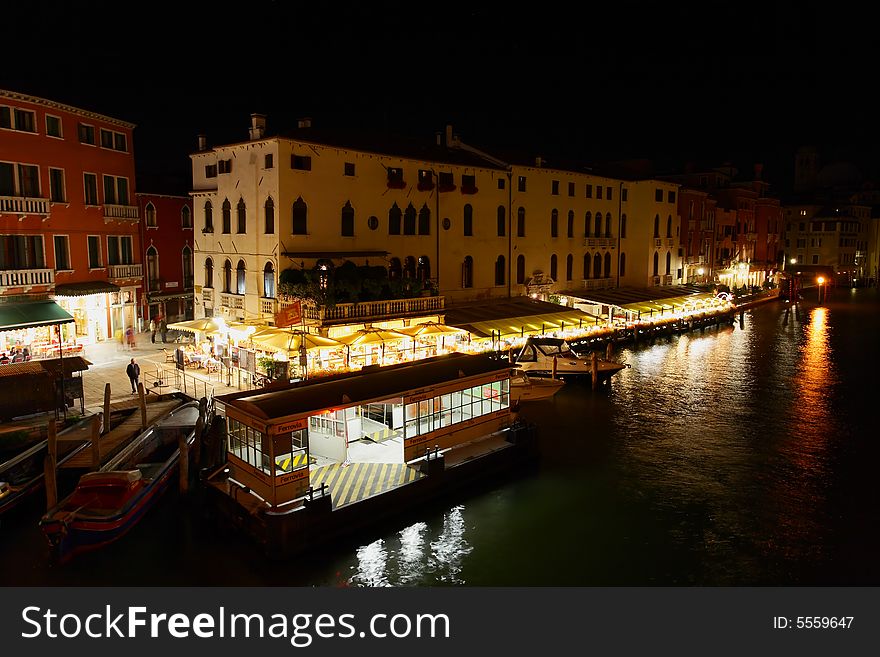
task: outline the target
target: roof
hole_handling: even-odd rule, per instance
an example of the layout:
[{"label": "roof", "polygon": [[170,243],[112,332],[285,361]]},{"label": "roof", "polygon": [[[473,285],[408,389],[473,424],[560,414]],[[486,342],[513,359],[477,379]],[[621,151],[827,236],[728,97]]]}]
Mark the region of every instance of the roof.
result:
[{"label": "roof", "polygon": [[478,337],[486,338],[490,337],[521,336],[537,332],[541,333],[573,326],[591,325],[596,321],[596,317],[585,312],[556,304],[535,300],[528,297],[518,297],[492,303],[485,301],[479,303],[449,307],[444,318],[447,325],[460,328]]},{"label": "roof", "polygon": [[115,292],[120,290],[119,286],[107,281],[91,281],[61,284],[56,284],[54,292],[56,296],[81,296],[98,293],[107,292]]},{"label": "roof", "polygon": [[130,129],[134,129],[136,124],[93,112],[55,101],[13,91],[0,89],[0,98],[6,98],[34,104],[65,111],[77,114],[84,117],[103,121],[107,123]]},{"label": "roof", "polygon": [[597,303],[619,306],[624,306],[628,304],[677,298],[708,293],[706,289],[693,286],[682,285],[684,286],[666,286],[643,288],[624,287],[598,290],[592,290],[576,289],[558,293]]},{"label": "roof", "polygon": [[52,359],[34,360],[17,363],[12,363],[0,366],[0,378],[25,375],[29,374],[46,375],[57,379],[60,374],[63,359],[63,366],[65,373],[65,377],[69,377],[72,372],[87,370],[91,362],[79,356],[69,356],[62,359]]},{"label": "roof", "polygon": [[29,302],[0,304],[0,331],[50,325],[73,322],[74,318],[51,299]]},{"label": "roof", "polygon": [[250,391],[216,396],[217,400],[248,415],[265,421],[324,409],[335,406],[349,406],[368,401],[398,397],[410,391],[453,381],[460,378],[477,376],[511,369],[505,361],[499,361],[486,354],[473,354],[452,353],[418,361],[351,373],[329,379],[323,378],[315,382],[292,384],[267,392]]}]

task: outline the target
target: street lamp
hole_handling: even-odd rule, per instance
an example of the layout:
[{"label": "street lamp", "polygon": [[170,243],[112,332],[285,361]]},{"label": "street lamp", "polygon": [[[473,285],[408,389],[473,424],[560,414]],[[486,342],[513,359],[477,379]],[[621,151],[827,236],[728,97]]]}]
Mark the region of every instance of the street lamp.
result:
[{"label": "street lamp", "polygon": [[820,276],[817,279],[819,294],[818,292],[819,301],[820,305],[822,302],[822,285],[823,285],[825,281],[824,277]]}]

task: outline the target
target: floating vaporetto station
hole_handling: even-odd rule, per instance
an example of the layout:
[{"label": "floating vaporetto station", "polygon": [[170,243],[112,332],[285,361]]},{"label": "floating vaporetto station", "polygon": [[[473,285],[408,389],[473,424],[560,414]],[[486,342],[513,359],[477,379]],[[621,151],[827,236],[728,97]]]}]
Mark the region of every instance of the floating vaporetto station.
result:
[{"label": "floating vaporetto station", "polygon": [[411,506],[497,474],[512,467],[537,461],[537,435],[534,427],[517,420],[517,405],[510,400],[511,367],[507,362],[487,355],[447,354],[412,363],[384,367],[266,390],[235,393],[215,397],[215,411],[225,418],[226,462],[206,476],[206,504],[261,542],[270,555],[286,555],[313,547],[343,533],[360,529]]}]

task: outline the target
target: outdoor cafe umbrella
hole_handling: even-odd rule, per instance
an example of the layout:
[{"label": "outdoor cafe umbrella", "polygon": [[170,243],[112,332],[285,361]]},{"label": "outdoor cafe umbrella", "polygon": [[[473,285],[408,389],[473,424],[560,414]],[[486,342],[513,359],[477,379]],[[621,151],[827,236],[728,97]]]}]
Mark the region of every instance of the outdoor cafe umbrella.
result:
[{"label": "outdoor cafe umbrella", "polygon": [[412,337],[396,330],[372,328],[363,328],[350,335],[338,338],[339,342],[343,343],[349,347],[354,346],[364,346],[368,345],[381,344],[382,359],[384,360],[385,346],[386,342],[393,342],[408,339]]},{"label": "outdoor cafe umbrella", "polygon": [[170,329],[194,333],[217,334],[222,332],[225,328],[225,321],[221,318],[215,318],[203,318],[173,323],[166,326]]},{"label": "outdoor cafe umbrella", "polygon": [[449,334],[463,334],[468,332],[464,330],[437,322],[430,321],[415,325],[398,329],[401,333],[408,335],[413,338],[413,352],[415,352],[417,339],[423,339],[427,337],[432,337],[441,336],[441,348],[445,348],[445,336]]},{"label": "outdoor cafe umbrella", "polygon": [[287,331],[276,329],[271,331],[261,331],[251,335],[251,341],[256,345],[280,351],[299,351],[304,344],[306,350],[332,348],[342,346],[338,341],[318,335],[299,330]]}]

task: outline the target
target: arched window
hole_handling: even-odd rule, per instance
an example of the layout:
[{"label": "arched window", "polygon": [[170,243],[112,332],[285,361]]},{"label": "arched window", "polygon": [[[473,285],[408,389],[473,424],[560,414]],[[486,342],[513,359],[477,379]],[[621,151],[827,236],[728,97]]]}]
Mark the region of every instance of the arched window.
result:
[{"label": "arched window", "polygon": [[231,231],[231,205],[227,198],[225,199],[222,205],[222,234],[229,234]]},{"label": "arched window", "polygon": [[213,226],[212,205],[210,201],[206,201],[204,205],[204,232],[213,232]]},{"label": "arched window", "polygon": [[659,215],[655,215],[654,224],[654,238],[658,238],[660,237],[659,228]]},{"label": "arched window", "polygon": [[411,202],[404,211],[403,232],[404,235],[416,235],[416,211]]},{"label": "arched window", "polygon": [[653,256],[653,276],[658,276],[659,272],[659,255],[656,251]]},{"label": "arched window", "polygon": [[404,260],[403,270],[403,274],[404,278],[415,278],[416,274],[416,262],[414,256],[407,256]]},{"label": "arched window", "polygon": [[160,279],[158,257],[158,252],[154,246],[150,246],[146,251],[148,284],[151,291],[159,291],[161,287],[160,284]]},{"label": "arched window", "polygon": [[230,293],[232,284],[232,267],[231,262],[227,259],[224,264],[223,271],[223,293]]},{"label": "arched window", "polygon": [[430,279],[431,275],[430,268],[430,262],[428,257],[423,255],[418,258],[416,276],[418,280],[424,282]]},{"label": "arched window", "polygon": [[517,237],[525,237],[525,207],[519,207],[517,213]]},{"label": "arched window", "polygon": [[213,288],[213,261],[209,256],[205,261],[205,272],[204,287],[209,288]]},{"label": "arched window", "polygon": [[517,258],[517,284],[524,284],[525,280],[525,259],[524,255],[520,254]]},{"label": "arched window", "polygon": [[620,253],[619,270],[619,274],[622,278],[626,273],[626,257],[625,253]]},{"label": "arched window", "polygon": [[558,238],[558,209],[553,209],[551,213],[551,227],[550,225],[551,238]]},{"label": "arched window", "polygon": [[620,235],[618,236],[621,238],[626,238],[627,217],[624,213],[621,217]]},{"label": "arched window", "polygon": [[584,254],[583,259],[583,278],[587,279],[591,278],[591,268],[590,266],[591,262],[591,258],[590,254]]},{"label": "arched window", "polygon": [[672,218],[670,214],[667,219],[666,235],[667,239],[672,237]]},{"label": "arched window", "polygon": [[600,253],[596,253],[593,257],[593,278],[602,278],[602,273],[601,268],[602,262]]},{"label": "arched window", "polygon": [[498,206],[497,213],[497,236],[502,237],[506,235],[506,214],[504,206]]},{"label": "arched window", "polygon": [[430,220],[431,214],[426,204],[423,204],[423,207],[419,210],[418,219],[418,235],[431,235],[430,226]]},{"label": "arched window", "polygon": [[595,217],[594,228],[594,237],[601,237],[602,233],[601,230],[602,216],[601,212],[597,212]]},{"label": "arched window", "polygon": [[389,266],[389,280],[399,280],[402,275],[402,268],[400,259],[396,257],[390,259]]},{"label": "arched window", "polygon": [[604,258],[604,278],[611,278],[611,270],[612,260],[610,252],[606,252]]},{"label": "arched window", "polygon": [[241,197],[237,205],[237,234],[246,234],[246,206],[244,201]]},{"label": "arched window", "polygon": [[274,202],[272,198],[268,197],[264,205],[265,223],[265,234],[274,234],[275,230],[275,219]]},{"label": "arched window", "polygon": [[148,227],[156,227],[157,225],[156,210],[154,205],[149,201],[145,207],[145,225]]},{"label": "arched window", "polygon": [[192,228],[192,219],[191,212],[188,206],[184,205],[181,210],[181,224],[182,228]]},{"label": "arched window", "polygon": [[666,255],[665,272],[666,276],[671,274],[671,252],[667,251]]},{"label": "arched window", "polygon": [[188,245],[185,245],[182,250],[182,262],[183,284],[184,288],[193,288],[193,253],[191,249]]},{"label": "arched window", "polygon": [[498,286],[505,285],[506,279],[506,263],[504,255],[499,255],[495,264],[495,285]]},{"label": "arched window", "polygon": [[566,262],[566,281],[572,281],[573,277],[573,254],[568,254]]},{"label": "arched window", "polygon": [[463,210],[463,236],[473,236],[473,209],[471,204],[465,204]]},{"label": "arched window", "polygon": [[389,235],[401,235],[401,223],[402,213],[396,202],[395,202],[389,211]]},{"label": "arched window", "polygon": [[574,238],[574,211],[570,210],[568,213],[567,234],[567,238]]},{"label": "arched window", "polygon": [[274,267],[271,262],[267,262],[263,271],[263,296],[266,298],[275,298],[276,294],[275,276]]},{"label": "arched window", "polygon": [[292,235],[307,235],[307,206],[303,199],[300,196],[294,203],[292,207]]},{"label": "arched window", "polygon": [[611,213],[606,213],[605,236],[606,238],[610,238],[612,235],[612,217]]},{"label": "arched window", "polygon": [[246,270],[244,260],[239,260],[236,270],[236,294],[241,295],[246,295]]},{"label": "arched window", "polygon": [[557,258],[556,254],[552,254],[550,261],[550,278],[555,281],[557,280]]},{"label": "arched window", "polygon": [[354,232],[355,212],[349,201],[347,201],[341,212],[341,235],[347,237],[354,237]]},{"label": "arched window", "polygon": [[462,266],[462,288],[473,288],[473,258],[470,256],[465,256]]},{"label": "arched window", "polygon": [[584,222],[584,237],[590,237],[591,234],[590,229],[591,231],[592,216],[591,212],[586,212]]}]

